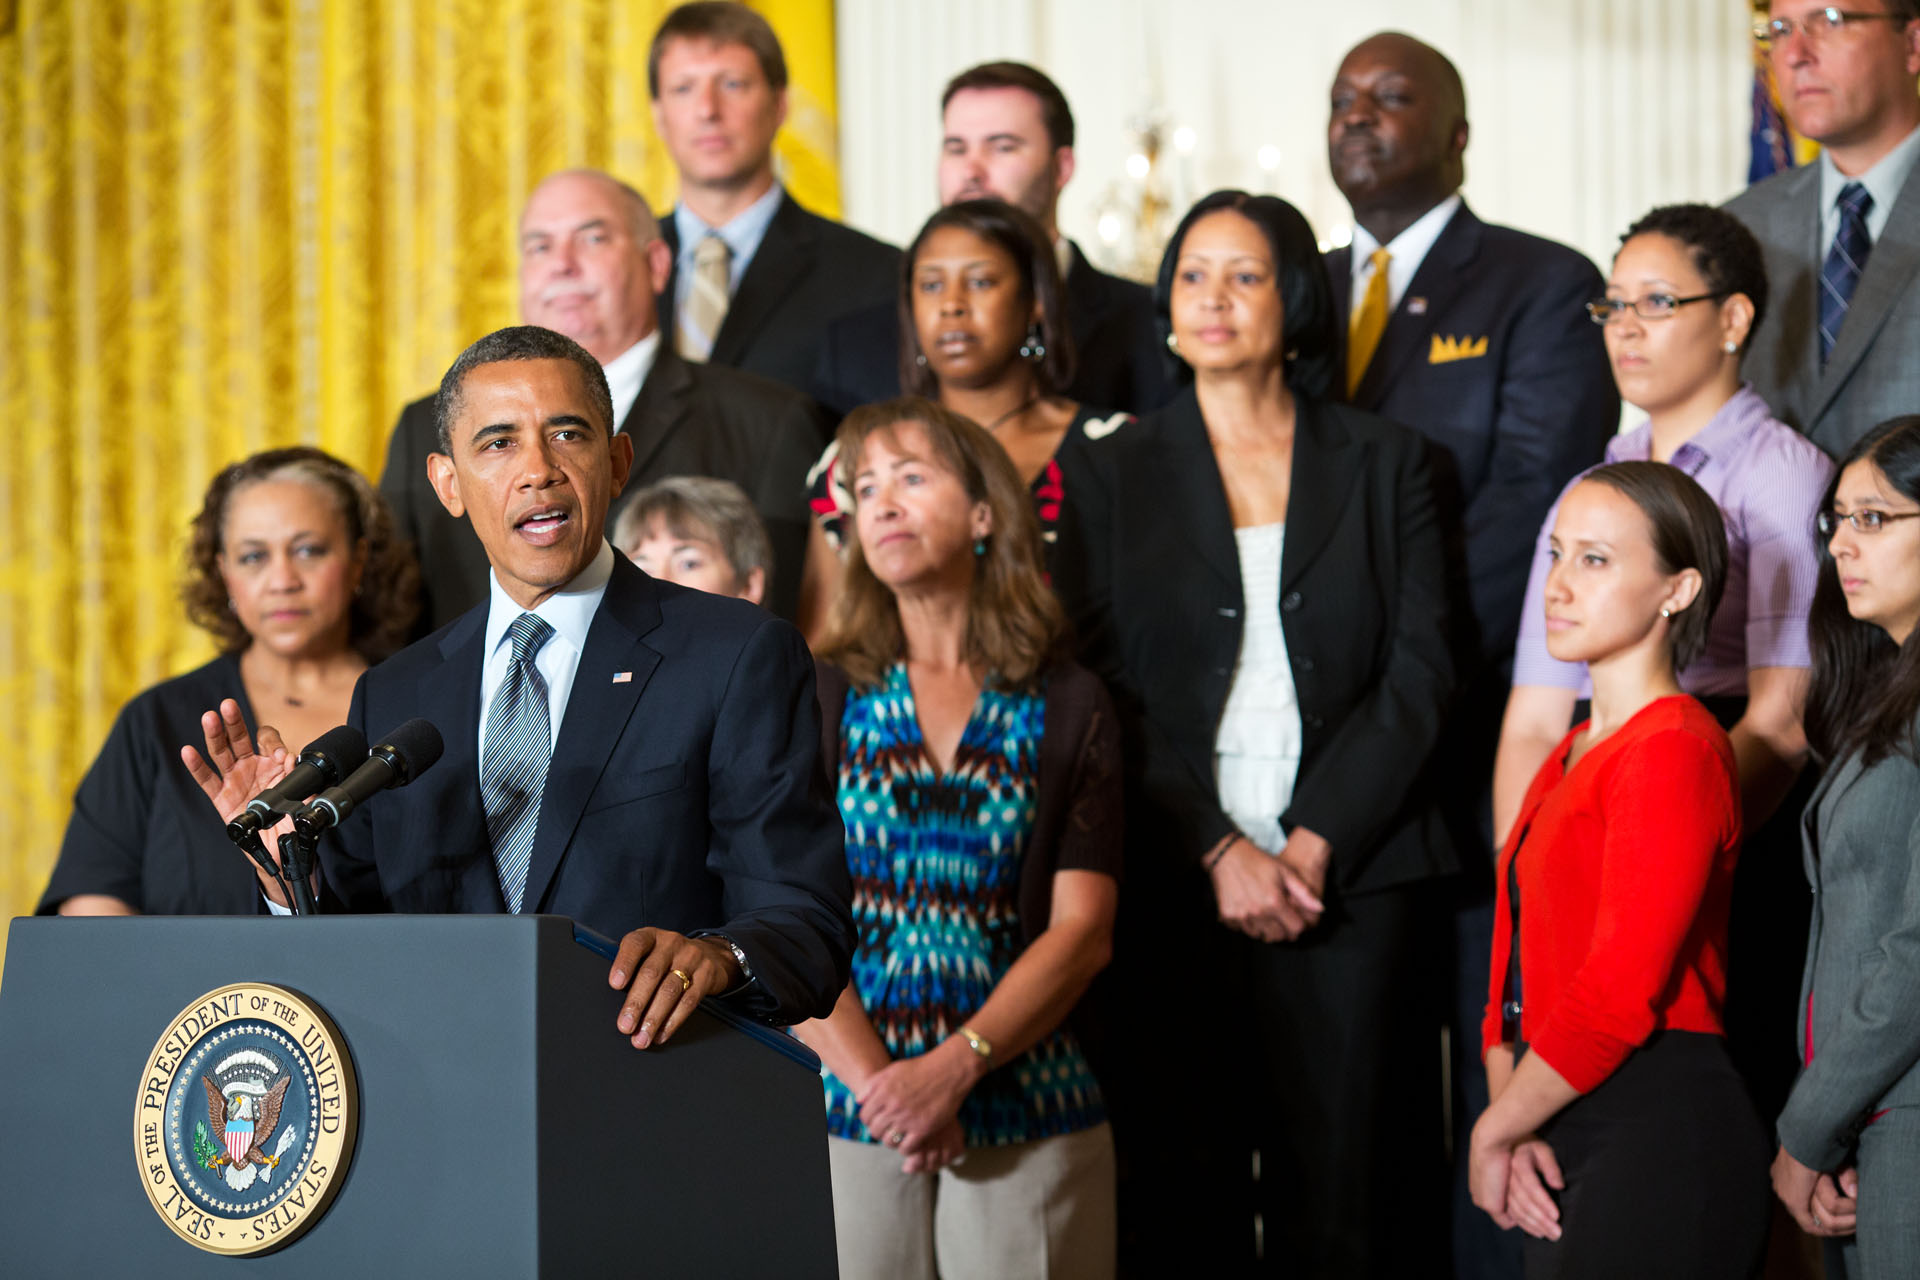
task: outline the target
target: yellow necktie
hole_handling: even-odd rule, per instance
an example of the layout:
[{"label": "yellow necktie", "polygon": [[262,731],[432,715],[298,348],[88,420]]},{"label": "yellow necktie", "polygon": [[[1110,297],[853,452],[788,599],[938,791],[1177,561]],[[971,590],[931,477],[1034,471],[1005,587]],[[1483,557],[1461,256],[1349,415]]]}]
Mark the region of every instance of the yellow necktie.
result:
[{"label": "yellow necktie", "polygon": [[1368,282],[1361,304],[1351,315],[1347,369],[1348,394],[1350,398],[1356,392],[1386,326],[1389,310],[1388,265],[1392,257],[1385,248],[1378,248],[1371,254],[1372,275]]},{"label": "yellow necktie", "polygon": [[726,314],[730,300],[730,249],[720,235],[708,233],[695,248],[693,278],[680,314],[676,337],[676,349],[683,358],[694,361],[708,360]]}]

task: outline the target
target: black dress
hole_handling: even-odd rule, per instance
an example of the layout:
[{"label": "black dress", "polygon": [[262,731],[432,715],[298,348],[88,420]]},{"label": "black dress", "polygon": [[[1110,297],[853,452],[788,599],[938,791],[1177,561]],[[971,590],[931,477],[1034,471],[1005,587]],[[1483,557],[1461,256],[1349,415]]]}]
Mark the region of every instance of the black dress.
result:
[{"label": "black dress", "polygon": [[179,757],[181,746],[201,743],[200,715],[228,697],[237,700],[250,724],[253,720],[236,658],[223,656],[196,670],[151,687],[124,706],[99,754],[76,790],[74,808],[49,885],[37,907],[38,914],[55,914],[63,900],[86,893],[118,897],[144,914],[255,914],[263,908],[252,862],[226,839],[224,826]]}]

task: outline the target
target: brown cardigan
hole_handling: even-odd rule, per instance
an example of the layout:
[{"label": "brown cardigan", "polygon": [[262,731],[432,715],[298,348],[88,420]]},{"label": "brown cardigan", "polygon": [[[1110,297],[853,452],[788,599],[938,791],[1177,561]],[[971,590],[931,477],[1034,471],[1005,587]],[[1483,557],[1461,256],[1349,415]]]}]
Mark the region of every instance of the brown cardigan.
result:
[{"label": "brown cardigan", "polygon": [[[1018,900],[1023,946],[1031,943],[1049,922],[1053,873],[1063,870],[1092,870],[1120,879],[1122,863],[1123,791],[1118,725],[1109,696],[1101,681],[1079,665],[1065,661],[1045,674],[1045,722],[1040,748],[1037,814],[1021,867]],[[846,673],[830,663],[816,660],[818,696],[822,715],[822,759],[830,778],[836,777],[840,761],[840,726],[849,683]]]}]

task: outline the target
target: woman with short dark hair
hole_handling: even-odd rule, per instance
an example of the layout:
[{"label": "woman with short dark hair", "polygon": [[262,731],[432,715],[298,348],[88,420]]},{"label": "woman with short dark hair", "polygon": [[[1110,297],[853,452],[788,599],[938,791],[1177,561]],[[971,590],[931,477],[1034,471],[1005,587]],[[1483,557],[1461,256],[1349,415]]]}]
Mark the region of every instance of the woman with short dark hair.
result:
[{"label": "woman with short dark hair", "polygon": [[1805,868],[1814,902],[1797,1025],[1804,1064],[1776,1125],[1780,1146],[1773,1168],[1774,1190],[1804,1229],[1827,1238],[1828,1275],[1870,1280],[1920,1275],[1920,1017],[1920,737],[1920,536],[1920,415],[1884,422],[1849,449],[1821,507],[1821,573],[1811,615],[1813,671],[1806,721],[1813,752],[1827,769],[1805,823]]},{"label": "woman with short dark hair", "polygon": [[[900,299],[900,379],[906,393],[935,401],[981,424],[1005,449],[1028,486],[1041,529],[1042,553],[1050,568],[1061,513],[1072,500],[1073,478],[1086,442],[1113,429],[1125,418],[1065,396],[1076,364],[1061,277],[1051,240],[1031,214],[998,199],[975,199],[947,205],[930,217],[904,255]],[[834,484],[836,445],[830,445],[807,479],[814,519],[803,577],[799,624],[811,640],[820,637],[841,579],[851,501]]]},{"label": "woman with short dark hair", "polygon": [[[1741,375],[1740,362],[1769,310],[1769,288],[1759,244],[1737,217],[1702,204],[1655,208],[1625,231],[1604,295],[1592,304],[1623,399],[1647,412],[1647,421],[1609,442],[1605,461],[1650,460],[1671,464],[1694,478],[1721,506],[1729,542],[1729,588],[1702,649],[1680,665],[1680,683],[1728,728],[1740,772],[1745,836],[1732,929],[1733,973],[1728,985],[1727,1032],[1736,1063],[1764,1113],[1782,1104],[1796,1065],[1779,1030],[1791,1016],[1799,968],[1777,939],[1803,932],[1807,902],[1798,868],[1798,817],[1812,783],[1794,784],[1807,750],[1800,719],[1810,663],[1806,623],[1818,567],[1809,530],[1832,464],[1814,443],[1778,420]],[[1554,511],[1542,526],[1518,633],[1511,694],[1505,713],[1494,779],[1495,836],[1503,841],[1529,781],[1574,720],[1589,683],[1581,665],[1556,661],[1548,651],[1543,596]]]},{"label": "woman with short dark hair", "polygon": [[1727,543],[1719,508],[1703,489],[1677,468],[1647,460],[1600,466],[1569,490],[1555,515],[1543,609],[1550,654],[1585,664],[1593,682],[1592,717],[1561,738],[1531,783],[1499,861],[1490,1000],[1482,1032],[1491,1103],[1473,1129],[1469,1161],[1473,1199],[1503,1227],[1522,1226],[1530,1280],[1617,1277],[1643,1268],[1695,1278],[1755,1275],[1767,1229],[1764,1135],[1726,1051],[1721,1013],[1726,987],[1727,926],[1742,823],[1734,751],[1724,730],[1679,684],[1675,669],[1699,657],[1728,576]]},{"label": "woman with short dark hair", "polygon": [[1085,645],[1083,660],[1108,679],[1136,752],[1129,758],[1129,893],[1104,1020],[1112,1058],[1126,1256],[1183,1259],[1199,1275],[1254,1267],[1256,1212],[1264,1228],[1264,1266],[1275,1275],[1348,1277],[1429,1274],[1441,1234],[1406,1216],[1444,1203],[1424,1156],[1440,1087],[1427,884],[1458,865],[1422,778],[1452,686],[1442,546],[1424,441],[1414,432],[1334,401],[1340,331],[1312,229],[1284,200],[1226,190],[1203,199],[1180,223],[1162,261],[1155,298],[1161,322],[1193,385],[1165,407],[1094,442],[1062,530],[1059,581]]},{"label": "woman with short dark hair", "polygon": [[840,1274],[848,1280],[1022,1276],[1110,1278],[1115,1264],[1113,1149],[1101,1092],[1067,1016],[1109,955],[1119,867],[1119,731],[1100,681],[1068,660],[1064,613],[1041,573],[1039,530],[1024,477],[983,427],[929,400],[909,397],[856,410],[840,427],[835,465],[853,504],[846,582],[819,650],[824,759],[833,773],[855,893],[854,977],[830,1017],[795,1029],[824,1059]]},{"label": "woman with short dark hair", "polygon": [[74,811],[39,912],[69,914],[248,914],[260,909],[253,865],[226,838],[224,825],[182,763],[180,744],[202,740],[205,708],[235,703],[249,723],[273,725],[295,750],[346,720],[351,693],[362,670],[402,647],[413,620],[418,581],[413,556],[399,536],[383,499],[355,469],[315,448],[295,447],[262,452],[217,472],[190,527],[184,602],[189,617],[213,636],[221,655],[201,668],[147,689],[125,707],[76,793]]}]

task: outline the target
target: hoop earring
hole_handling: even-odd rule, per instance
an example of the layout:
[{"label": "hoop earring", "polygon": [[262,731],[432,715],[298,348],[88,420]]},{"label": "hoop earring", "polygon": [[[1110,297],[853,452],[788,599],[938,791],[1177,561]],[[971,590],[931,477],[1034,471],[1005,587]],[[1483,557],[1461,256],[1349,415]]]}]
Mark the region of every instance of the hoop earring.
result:
[{"label": "hoop earring", "polygon": [[1036,362],[1045,358],[1046,350],[1037,322],[1029,326],[1028,333],[1019,350],[1020,357]]}]

